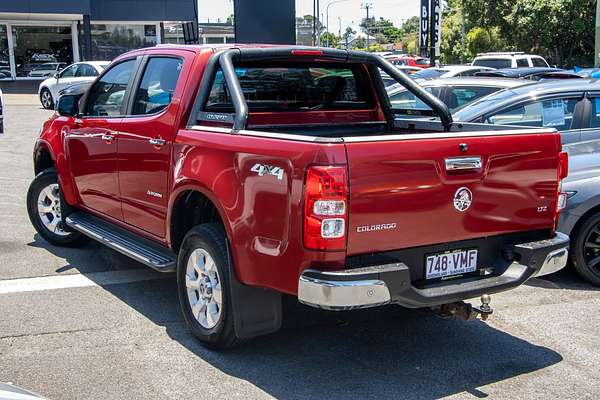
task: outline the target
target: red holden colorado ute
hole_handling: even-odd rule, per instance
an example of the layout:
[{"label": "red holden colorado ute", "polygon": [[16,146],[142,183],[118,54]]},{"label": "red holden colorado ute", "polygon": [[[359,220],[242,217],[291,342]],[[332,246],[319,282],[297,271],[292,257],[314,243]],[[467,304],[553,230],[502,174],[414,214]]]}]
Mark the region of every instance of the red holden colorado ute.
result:
[{"label": "red holden colorado ute", "polygon": [[[89,237],[159,271],[176,271],[182,313],[193,334],[210,347],[228,347],[244,339],[276,331],[281,325],[282,294],[295,296],[304,304],[328,310],[344,310],[392,304],[413,308],[431,308],[455,314],[489,314],[489,295],[515,287],[532,277],[547,274],[565,266],[569,238],[555,231],[557,216],[567,197],[561,193],[561,179],[567,175],[568,162],[556,131],[454,123],[446,106],[381,57],[361,52],[299,47],[232,45],[227,47],[163,46],[129,52],[115,59],[83,95],[62,95],[55,114],[45,123],[34,150],[35,176],[26,199],[31,222],[42,237],[54,245],[77,246]],[[404,118],[394,113],[380,76],[382,70],[431,107],[434,118]],[[463,300],[479,296],[484,300],[481,308],[469,308]]]}]

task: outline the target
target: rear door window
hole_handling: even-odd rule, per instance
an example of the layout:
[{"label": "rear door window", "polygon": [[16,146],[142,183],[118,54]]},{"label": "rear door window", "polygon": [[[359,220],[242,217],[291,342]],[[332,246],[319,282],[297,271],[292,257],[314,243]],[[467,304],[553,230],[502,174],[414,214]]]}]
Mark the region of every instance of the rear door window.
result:
[{"label": "rear door window", "polygon": [[[375,103],[371,89],[369,85],[370,79],[364,70],[359,66],[335,67],[330,65],[320,64],[305,65],[289,64],[273,65],[271,62],[268,66],[254,65],[236,66],[235,70],[250,112],[286,112],[320,110],[345,110],[372,109]],[[233,113],[234,111],[230,95],[222,71],[218,70],[216,74],[205,110],[211,112]]]},{"label": "rear door window", "polygon": [[473,66],[481,66],[493,68],[497,69],[510,68],[512,67],[512,63],[511,59],[501,58],[488,58],[484,59],[478,59],[474,61]]},{"label": "rear door window", "polygon": [[521,59],[517,59],[517,67],[521,68],[522,67],[529,67],[529,63],[527,59],[528,58],[519,58]]},{"label": "rear door window", "polygon": [[157,113],[166,108],[171,102],[183,63],[182,59],[169,57],[151,57],[147,63],[139,87],[136,91],[133,108],[133,115],[145,115]]},{"label": "rear door window", "polygon": [[547,100],[530,102],[510,108],[488,117],[486,122],[497,125],[507,125],[537,127],[551,127],[561,131],[570,130],[572,124],[575,107],[579,100],[576,98],[557,98]]},{"label": "rear door window", "polygon": [[548,67],[548,65],[546,62],[546,61],[539,57],[533,57],[532,59],[533,67]]}]

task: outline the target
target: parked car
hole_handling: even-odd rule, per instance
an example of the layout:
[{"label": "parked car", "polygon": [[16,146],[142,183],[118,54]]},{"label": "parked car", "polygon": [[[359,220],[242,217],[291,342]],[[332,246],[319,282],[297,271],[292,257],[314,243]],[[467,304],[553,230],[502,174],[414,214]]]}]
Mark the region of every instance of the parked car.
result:
[{"label": "parked car", "polygon": [[43,107],[47,109],[53,109],[54,105],[58,98],[59,91],[73,84],[83,82],[91,82],[109,65],[109,61],[91,61],[87,62],[80,62],[72,64],[49,78],[41,82],[38,89],[38,96]]},{"label": "parked car", "polygon": [[600,78],[600,68],[576,68],[570,71],[584,78]]},{"label": "parked car", "polygon": [[549,67],[549,65],[543,57],[536,55],[526,54],[522,52],[493,52],[491,53],[481,53],[473,60],[472,65],[475,66],[484,66],[498,69],[507,68],[538,67]]},{"label": "parked car", "polygon": [[591,101],[595,104],[596,98],[600,97],[600,82],[596,80],[584,79],[546,81],[504,90],[481,99],[457,111],[453,116],[455,121],[485,123],[494,125],[511,126],[547,127],[556,129],[560,131],[563,144],[592,140],[600,138],[600,123],[592,113]]},{"label": "parked car", "polygon": [[62,69],[66,67],[67,64],[63,62],[52,62],[40,64],[34,67],[28,74],[29,77],[48,77],[52,76]]},{"label": "parked car", "polygon": [[473,66],[453,65],[447,65],[449,66],[427,68],[417,72],[412,76],[416,79],[436,79],[441,78],[464,77],[470,77],[475,75],[476,73],[486,71],[493,71],[494,68]]},{"label": "parked car", "polygon": [[386,58],[394,65],[399,66],[407,66],[425,68],[430,67],[430,60],[426,58],[418,56],[408,55],[401,55],[394,57],[390,57]]},{"label": "parked car", "polygon": [[475,73],[475,76],[486,77],[500,77],[518,79],[526,79],[538,81],[552,79],[581,79],[582,76],[566,70],[556,68],[538,67],[532,68],[511,68],[483,71]]},{"label": "parked car", "polygon": [[[526,85],[529,82],[510,79],[499,78],[495,79],[489,78],[476,78],[460,77],[458,78],[437,79],[419,82],[421,86],[434,95],[439,98],[453,111],[465,106],[481,98],[504,89]],[[387,88],[388,95],[393,108],[400,113],[409,113],[412,115],[417,115],[422,112],[428,115],[432,109],[411,92],[399,84]]]},{"label": "parked car", "polygon": [[[580,275],[594,285],[600,286],[600,139],[571,144],[563,147],[569,154],[569,175],[563,182],[563,189],[569,196],[568,204],[559,219],[558,229],[562,232],[571,235],[571,244],[570,257],[573,265]],[[595,119],[600,119],[600,107],[594,106],[593,114]]]},{"label": "parked car", "polygon": [[[553,230],[566,195],[560,192],[560,183],[569,169],[556,131],[452,123],[452,116],[444,104],[382,58],[368,53],[331,49],[247,45],[238,47],[172,46],[141,49],[118,56],[83,96],[61,95],[55,114],[45,123],[34,150],[35,177],[26,196],[29,219],[42,238],[55,245],[77,246],[85,235],[161,272],[176,270],[181,311],[193,334],[208,346],[221,348],[280,329],[283,292],[310,306],[332,310],[347,310],[393,304],[414,308],[434,308],[468,318],[491,313],[488,294],[511,289],[534,277],[562,269],[568,256],[568,237]],[[395,118],[381,81],[373,78],[378,67],[427,103],[442,123]],[[461,301],[481,295],[482,306],[475,309]]]}]

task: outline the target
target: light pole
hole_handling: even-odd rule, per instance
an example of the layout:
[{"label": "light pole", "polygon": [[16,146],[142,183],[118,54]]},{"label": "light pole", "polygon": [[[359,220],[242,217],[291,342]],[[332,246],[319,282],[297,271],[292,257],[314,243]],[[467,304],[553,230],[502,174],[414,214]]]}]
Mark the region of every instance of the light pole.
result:
[{"label": "light pole", "polygon": [[[342,28],[341,17],[338,16],[339,28],[338,36],[340,41],[341,41],[341,34]],[[340,47],[341,49],[341,46]]]},{"label": "light pole", "polygon": [[[347,0],[335,0],[330,2],[329,2],[326,7],[326,25],[327,33],[329,33],[329,7],[334,4],[346,1],[349,1]],[[329,34],[327,37],[327,45],[325,46],[329,47]]]}]

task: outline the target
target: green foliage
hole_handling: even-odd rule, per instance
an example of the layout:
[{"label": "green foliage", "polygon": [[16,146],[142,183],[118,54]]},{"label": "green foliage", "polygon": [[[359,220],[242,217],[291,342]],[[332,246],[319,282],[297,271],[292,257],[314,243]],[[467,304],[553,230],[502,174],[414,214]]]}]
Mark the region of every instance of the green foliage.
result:
[{"label": "green foliage", "polygon": [[334,47],[337,47],[340,41],[340,37],[330,32],[325,32],[321,35],[320,42],[322,46]]},{"label": "green foliage", "polygon": [[[539,54],[545,57],[552,63],[564,66],[570,66],[574,64],[593,65],[596,0],[449,0],[442,27],[442,40],[441,49],[443,62],[456,62],[470,60],[480,48],[498,51],[505,50],[515,50]],[[465,46],[462,46],[461,23],[463,12],[465,17]]]}]

